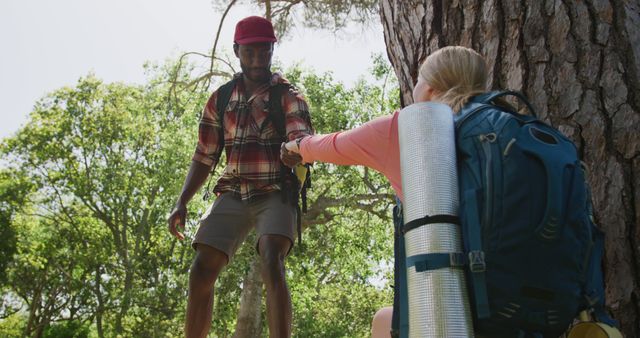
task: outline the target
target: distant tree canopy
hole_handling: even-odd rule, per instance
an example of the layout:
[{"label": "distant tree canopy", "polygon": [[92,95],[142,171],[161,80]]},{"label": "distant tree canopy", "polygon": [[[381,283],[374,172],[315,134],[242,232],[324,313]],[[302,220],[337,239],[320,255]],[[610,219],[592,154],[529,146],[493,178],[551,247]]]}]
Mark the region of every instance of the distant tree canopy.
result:
[{"label": "distant tree canopy", "polygon": [[315,28],[326,29],[334,32],[347,26],[349,22],[364,23],[377,17],[379,1],[375,0],[255,0],[235,1],[213,0],[217,7],[221,9],[231,5],[248,4],[255,6],[264,12],[263,16],[273,21],[278,36],[283,37],[293,28],[304,24],[304,28]]},{"label": "distant tree canopy", "polygon": [[[63,320],[94,321],[98,332],[133,333],[162,329],[162,325],[145,326],[154,321],[165,321],[179,311],[186,282],[172,276],[188,267],[189,259],[184,257],[186,245],[177,245],[166,238],[163,225],[167,211],[182,180],[178,175],[189,155],[185,150],[193,144],[192,128],[196,106],[203,98],[192,98],[190,105],[168,107],[164,92],[166,85],[153,81],[146,86],[132,86],[118,83],[105,84],[91,75],[79,80],[76,87],[59,89],[38,102],[27,123],[14,137],[4,140],[0,150],[10,162],[6,170],[21,181],[30,182],[33,186],[17,213],[12,216],[9,223],[17,237],[17,250],[8,272],[9,280],[4,288],[11,296],[21,299],[20,306],[28,315],[23,334],[27,336],[39,336],[50,323]],[[172,293],[177,297],[163,297]]]},{"label": "distant tree canopy", "polygon": [[2,169],[0,172],[0,282],[6,282],[6,272],[7,266],[16,251],[16,236],[14,230],[10,225],[11,220],[20,212],[27,196],[31,191],[33,184],[27,180],[23,176],[9,170]]}]

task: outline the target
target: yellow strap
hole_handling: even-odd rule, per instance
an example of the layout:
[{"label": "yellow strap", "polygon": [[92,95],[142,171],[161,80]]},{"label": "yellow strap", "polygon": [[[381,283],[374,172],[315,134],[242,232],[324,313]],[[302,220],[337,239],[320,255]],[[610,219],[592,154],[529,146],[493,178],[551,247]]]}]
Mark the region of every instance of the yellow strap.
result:
[{"label": "yellow strap", "polygon": [[580,312],[579,316],[579,320],[583,322],[587,322],[591,320],[589,315],[587,311],[586,310],[581,312]]},{"label": "yellow strap", "polygon": [[301,189],[304,183],[306,179],[306,175],[308,170],[307,167],[301,164],[299,164],[295,166],[294,171],[297,178],[300,184]]}]

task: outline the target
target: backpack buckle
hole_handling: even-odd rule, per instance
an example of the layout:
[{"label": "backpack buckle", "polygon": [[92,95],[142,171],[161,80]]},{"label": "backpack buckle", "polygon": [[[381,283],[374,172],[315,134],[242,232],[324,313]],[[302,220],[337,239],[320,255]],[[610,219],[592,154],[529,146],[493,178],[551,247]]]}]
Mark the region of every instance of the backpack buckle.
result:
[{"label": "backpack buckle", "polygon": [[600,298],[596,290],[592,290],[583,296],[589,307],[592,307],[596,305],[600,300]]},{"label": "backpack buckle", "polygon": [[485,256],[483,251],[470,251],[468,254],[469,262],[469,266],[472,273],[478,273],[485,272],[486,270]]},{"label": "backpack buckle", "polygon": [[450,253],[449,255],[449,259],[450,267],[464,267],[464,266],[466,262],[465,257],[463,253]]}]

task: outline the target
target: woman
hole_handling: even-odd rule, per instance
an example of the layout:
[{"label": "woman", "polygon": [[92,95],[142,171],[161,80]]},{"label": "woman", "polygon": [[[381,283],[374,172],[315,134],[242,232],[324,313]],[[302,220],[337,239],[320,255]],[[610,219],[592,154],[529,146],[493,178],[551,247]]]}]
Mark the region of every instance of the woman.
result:
[{"label": "woman", "polygon": [[[401,182],[400,159],[398,132],[398,117],[401,111],[396,111],[392,114],[377,118],[351,130],[322,135],[309,136],[286,143],[283,148],[290,152],[284,155],[301,154],[303,162],[310,163],[315,161],[332,163],[340,165],[364,165],[382,173],[389,181],[401,201],[403,197]],[[482,56],[470,48],[459,46],[449,46],[438,50],[427,57],[420,67],[417,81],[412,94],[414,102],[436,101],[449,105],[456,114],[473,96],[485,92],[488,75],[486,63]],[[372,324],[372,337],[389,337],[392,309],[388,307],[377,311]],[[396,222],[399,215],[393,214]]]}]

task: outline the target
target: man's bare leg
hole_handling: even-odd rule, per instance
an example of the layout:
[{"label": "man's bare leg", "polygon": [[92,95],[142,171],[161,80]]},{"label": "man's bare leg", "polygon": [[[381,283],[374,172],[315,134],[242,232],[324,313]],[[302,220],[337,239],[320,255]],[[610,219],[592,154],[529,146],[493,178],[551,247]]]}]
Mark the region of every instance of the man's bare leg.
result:
[{"label": "man's bare leg", "polygon": [[206,245],[197,244],[197,253],[190,270],[189,281],[189,289],[185,325],[185,337],[190,338],[199,338],[206,337],[209,331],[211,323],[214,294],[214,284],[222,268],[227,264],[228,260],[227,255],[216,249]]},{"label": "man's bare leg", "polygon": [[267,300],[266,300],[268,324],[269,328],[270,338],[287,338],[291,336],[292,307],[290,293],[285,278],[285,267],[284,260],[288,252],[292,242],[286,237],[278,235],[263,235],[259,240],[258,246],[262,262],[262,268],[261,273],[266,289]]}]

